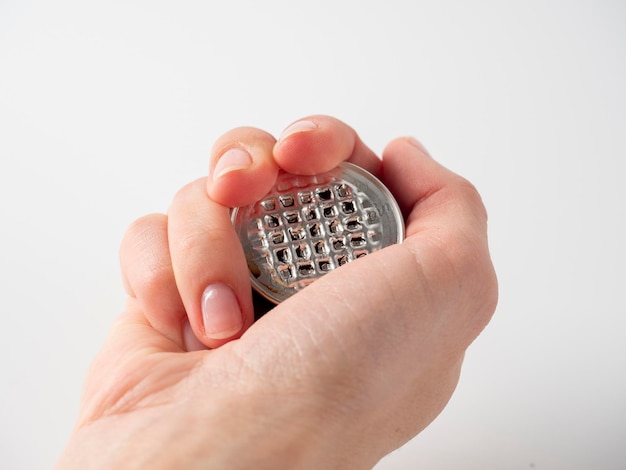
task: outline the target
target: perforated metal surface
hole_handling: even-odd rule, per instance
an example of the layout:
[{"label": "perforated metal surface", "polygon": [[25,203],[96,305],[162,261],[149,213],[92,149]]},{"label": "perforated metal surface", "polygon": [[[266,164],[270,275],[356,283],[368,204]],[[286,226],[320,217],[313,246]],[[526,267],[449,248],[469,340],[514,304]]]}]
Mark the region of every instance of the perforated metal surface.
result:
[{"label": "perforated metal surface", "polygon": [[283,300],[322,276],[354,260],[402,240],[404,229],[400,211],[390,192],[374,177],[363,169],[348,163],[343,163],[333,171],[315,176],[297,176],[281,172],[275,186],[266,197],[254,204],[233,211],[233,222],[244,249],[251,274],[252,284],[263,296],[277,303]]}]

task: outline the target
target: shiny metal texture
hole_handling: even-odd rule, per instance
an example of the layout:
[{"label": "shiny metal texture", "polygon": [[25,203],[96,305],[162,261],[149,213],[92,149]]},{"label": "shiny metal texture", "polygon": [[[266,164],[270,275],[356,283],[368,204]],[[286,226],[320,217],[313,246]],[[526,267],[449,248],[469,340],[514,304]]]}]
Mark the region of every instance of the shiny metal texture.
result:
[{"label": "shiny metal texture", "polygon": [[312,176],[293,175],[281,171],[274,188],[263,198],[254,204],[232,210],[232,220],[245,252],[253,287],[263,296],[275,303],[279,303],[324,275],[348,263],[393,244],[401,242],[404,236],[404,225],[401,211],[389,190],[374,175],[351,163],[342,163],[335,169],[323,174]]}]

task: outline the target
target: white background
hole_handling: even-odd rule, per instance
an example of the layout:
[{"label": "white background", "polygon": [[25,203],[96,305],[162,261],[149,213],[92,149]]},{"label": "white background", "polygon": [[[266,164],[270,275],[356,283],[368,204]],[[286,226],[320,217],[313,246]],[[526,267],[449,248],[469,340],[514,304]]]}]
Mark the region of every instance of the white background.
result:
[{"label": "white background", "polygon": [[625,300],[626,4],[621,1],[325,1],[99,1],[59,0],[52,2],[0,0],[0,380],[0,467],[10,469],[50,468],[61,452],[76,418],[80,389],[85,371],[124,302],[117,264],[117,248],[127,224],[145,213],[166,210],[173,194],[182,184],[205,174],[211,142],[230,127],[250,124],[277,134],[291,121],[314,112],[334,115],[351,124],[377,153],[394,136],[409,134],[420,138],[438,160],[477,184],[490,214],[491,247],[501,286],[500,304],[491,324],[469,350],[461,383],[449,406],[429,429],[380,463],[376,469],[617,469],[626,467],[626,304]]}]

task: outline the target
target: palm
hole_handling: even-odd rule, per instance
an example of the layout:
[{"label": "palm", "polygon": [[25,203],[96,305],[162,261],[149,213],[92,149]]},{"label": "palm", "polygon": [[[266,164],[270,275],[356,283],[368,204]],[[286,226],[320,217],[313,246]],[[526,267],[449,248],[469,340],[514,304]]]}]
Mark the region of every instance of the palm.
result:
[{"label": "palm", "polygon": [[109,342],[101,352],[91,368],[86,384],[85,396],[90,398],[83,402],[80,423],[88,423],[106,416],[126,414],[142,408],[166,404],[176,399],[177,395],[185,389],[184,385],[197,365],[212,353],[208,350],[184,353],[180,346],[157,331],[149,325],[144,314],[130,301]]}]

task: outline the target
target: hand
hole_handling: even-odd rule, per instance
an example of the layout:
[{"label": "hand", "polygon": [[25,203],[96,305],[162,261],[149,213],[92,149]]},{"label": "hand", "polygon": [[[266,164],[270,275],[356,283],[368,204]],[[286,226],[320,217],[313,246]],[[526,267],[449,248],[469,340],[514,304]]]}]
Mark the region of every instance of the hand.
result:
[{"label": "hand", "polygon": [[[167,215],[145,216],[130,227],[121,246],[121,263],[129,300],[87,378],[78,423],[58,467],[63,468],[319,468],[371,468],[379,459],[419,433],[445,406],[457,383],[464,352],[488,322],[496,305],[497,285],[487,246],[487,217],[479,196],[470,183],[436,163],[416,140],[402,137],[389,143],[380,161],[348,126],[330,117],[314,116],[291,125],[278,140],[256,128],[233,129],[218,140],[212,151],[209,177],[187,185],[177,194]],[[228,207],[252,203],[267,192],[275,180],[279,167],[293,173],[312,174],[330,170],[343,160],[354,162],[380,177],[397,198],[405,216],[407,237],[403,243],[383,249],[335,270],[276,307],[254,324],[254,309],[245,259],[230,222]]]}]

